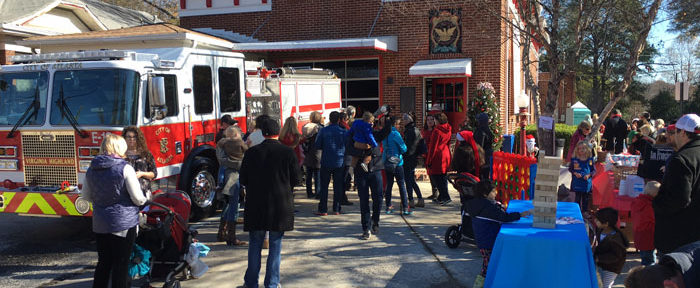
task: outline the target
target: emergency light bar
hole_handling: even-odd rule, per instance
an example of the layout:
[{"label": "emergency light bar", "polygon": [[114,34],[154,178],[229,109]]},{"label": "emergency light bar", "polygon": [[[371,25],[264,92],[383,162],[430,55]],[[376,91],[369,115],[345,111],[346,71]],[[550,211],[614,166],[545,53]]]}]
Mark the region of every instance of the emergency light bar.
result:
[{"label": "emergency light bar", "polygon": [[110,50],[97,50],[95,51],[86,51],[64,52],[40,54],[24,55],[16,55],[11,57],[11,61],[15,63],[43,62],[52,61],[65,61],[69,60],[73,61],[78,60],[91,60],[114,59],[133,58],[136,53],[132,51]]}]

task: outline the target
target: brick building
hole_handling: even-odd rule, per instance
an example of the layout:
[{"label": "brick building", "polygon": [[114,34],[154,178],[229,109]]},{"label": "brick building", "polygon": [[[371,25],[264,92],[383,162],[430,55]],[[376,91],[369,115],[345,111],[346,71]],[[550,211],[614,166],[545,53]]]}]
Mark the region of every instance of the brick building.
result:
[{"label": "brick building", "polygon": [[[521,50],[514,38],[519,37],[518,31],[500,18],[517,19],[517,11],[512,0],[491,1],[486,4],[474,4],[480,1],[457,1],[447,4],[443,1],[379,0],[306,0],[180,0],[180,20],[181,26],[236,41],[234,50],[241,51],[255,60],[262,59],[277,66],[295,66],[333,69],[342,80],[344,105],[353,105],[362,110],[374,111],[381,104],[389,104],[401,111],[415,111],[420,122],[430,110],[442,110],[448,115],[453,126],[458,126],[465,118],[468,101],[479,82],[490,82],[494,86],[501,108],[501,120],[505,128],[504,133],[511,132],[518,109],[515,98],[521,97],[524,85],[521,61]],[[536,73],[537,67],[529,67]],[[533,53],[529,57],[538,57]]]}]

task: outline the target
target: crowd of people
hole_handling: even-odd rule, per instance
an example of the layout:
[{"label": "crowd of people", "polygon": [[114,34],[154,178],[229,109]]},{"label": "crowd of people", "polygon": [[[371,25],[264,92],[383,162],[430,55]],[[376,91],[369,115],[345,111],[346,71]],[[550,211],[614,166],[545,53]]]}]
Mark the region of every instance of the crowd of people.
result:
[{"label": "crowd of people", "polygon": [[[625,281],[626,287],[698,287],[700,283],[700,272],[692,259],[700,246],[700,171],[700,117],[695,114],[686,114],[667,126],[662,118],[653,120],[649,112],[643,112],[628,124],[623,118],[619,110],[615,109],[589,143],[585,140],[591,132],[592,120],[582,121],[572,137],[569,152],[565,161],[569,163],[569,170],[572,174],[571,191],[576,194],[576,200],[585,214],[589,212],[591,200],[591,179],[596,173],[594,162],[599,152],[604,151],[609,153],[639,155],[640,159],[636,174],[645,181],[643,192],[630,203],[634,234],[634,247],[640,252],[642,266],[632,269]],[[630,243],[617,227],[618,211],[610,207],[597,210],[593,218],[598,229],[593,246],[594,258],[603,287],[610,287],[621,270],[626,258],[626,250]],[[661,151],[673,151],[667,154]]]},{"label": "crowd of people", "polygon": [[[315,215],[328,216],[329,186],[333,179],[332,214],[343,214],[342,206],[353,205],[347,198],[347,190],[356,189],[359,197],[361,233],[360,239],[366,240],[379,233],[380,215],[396,213],[392,197],[393,183],[397,184],[399,193],[398,212],[407,216],[426,205],[414,175],[422,156],[433,192],[428,198],[438,205],[450,205],[452,200],[448,192],[448,172],[469,175],[477,180],[469,187],[455,186],[460,192],[463,208],[471,216],[474,238],[483,257],[483,272],[477,276],[476,287],[483,283],[491,250],[501,224],[527,216],[531,212],[509,213],[495,199],[496,190],[489,179],[494,136],[488,128],[488,114],[477,115],[478,126],[474,131],[453,131],[444,113],[428,114],[420,130],[412,113],[392,114],[389,106],[383,106],[375,113],[366,112],[355,120],[356,109],[350,106],[341,112],[330,112],[327,124],[319,112],[310,113],[309,122],[299,130],[296,117],[286,118],[283,126],[265,114],[256,118],[253,129],[244,134],[230,117],[221,117],[221,130],[217,135],[216,155],[220,165],[218,186],[227,203],[222,214],[217,239],[231,246],[248,246],[248,268],[244,277],[245,287],[257,287],[261,261],[261,249],[269,249],[264,285],[271,288],[279,285],[280,250],[284,232],[294,229],[294,209],[293,188],[305,183],[307,197],[319,200]],[[627,287],[656,287],[647,284],[660,282],[699,283],[692,255],[700,246],[700,141],[700,116],[688,114],[666,126],[660,121],[651,122],[649,113],[643,113],[628,126],[616,110],[593,139],[595,143],[585,142],[592,125],[587,121],[582,122],[574,135],[566,160],[572,175],[571,189],[583,211],[587,212],[591,201],[591,179],[596,172],[594,162],[598,151],[639,154],[646,160],[655,145],[669,145],[675,152],[656,172],[642,175],[648,180],[643,193],[631,204],[635,230],[634,245],[641,253],[644,268],[633,270],[626,281]],[[158,176],[154,161],[140,129],[132,126],[124,128],[122,135],[108,134],[101,145],[102,153],[93,160],[87,173],[83,191],[84,197],[93,203],[93,231],[97,235],[98,259],[94,282],[95,287],[106,287],[111,280],[112,287],[124,287],[128,281],[126,270],[138,228],[138,210],[151,196],[151,181]],[[617,227],[618,212],[610,207],[595,212],[593,217],[598,228],[593,249],[595,261],[604,287],[610,287],[622,269],[629,241]],[[236,226],[242,222],[249,235],[250,244],[236,238]],[[245,203],[244,220],[238,220],[241,201]],[[453,136],[457,139],[453,153],[449,146]]]}]

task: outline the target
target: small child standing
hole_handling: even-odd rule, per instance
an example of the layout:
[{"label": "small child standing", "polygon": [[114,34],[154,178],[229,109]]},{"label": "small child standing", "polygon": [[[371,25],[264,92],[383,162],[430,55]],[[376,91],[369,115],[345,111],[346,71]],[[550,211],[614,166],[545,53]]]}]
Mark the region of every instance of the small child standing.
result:
[{"label": "small child standing", "polygon": [[483,180],[477,184],[476,189],[475,198],[467,202],[466,208],[466,212],[470,214],[472,218],[472,225],[477,246],[483,258],[481,273],[475,279],[474,287],[483,287],[489,261],[492,250],[501,227],[501,223],[516,221],[531,214],[530,211],[507,213],[504,207],[499,202],[495,201],[496,196],[498,192],[490,180]]},{"label": "small child standing", "polygon": [[654,211],[651,203],[658,193],[660,187],[660,183],[656,181],[649,181],[644,188],[644,194],[641,194],[631,202],[631,207],[632,219],[634,227],[634,244],[636,249],[640,251],[641,263],[642,265],[647,266],[654,264],[656,260],[654,253],[654,242],[655,220]]},{"label": "small child standing", "polygon": [[615,279],[621,272],[625,262],[626,256],[626,250],[629,246],[629,242],[621,231],[617,227],[618,211],[610,207],[606,207],[597,211],[595,215],[595,223],[599,229],[596,235],[596,242],[593,250],[594,260],[601,278],[603,288],[611,288]]},{"label": "small child standing", "polygon": [[353,121],[350,132],[354,141],[353,148],[350,154],[352,155],[351,163],[351,167],[355,167],[360,159],[362,159],[360,164],[363,170],[366,172],[368,171],[368,165],[371,159],[371,149],[379,145],[378,144],[375,139],[372,132],[372,127],[374,119],[374,115],[369,112],[365,112],[362,117],[362,121]]},{"label": "small child standing", "polygon": [[571,191],[575,192],[576,197],[575,200],[580,206],[582,213],[587,213],[589,204],[591,198],[592,184],[592,175],[595,173],[594,162],[592,155],[591,149],[587,143],[583,141],[579,141],[575,147],[574,155],[571,158],[569,166],[569,170],[572,174],[571,187]]}]

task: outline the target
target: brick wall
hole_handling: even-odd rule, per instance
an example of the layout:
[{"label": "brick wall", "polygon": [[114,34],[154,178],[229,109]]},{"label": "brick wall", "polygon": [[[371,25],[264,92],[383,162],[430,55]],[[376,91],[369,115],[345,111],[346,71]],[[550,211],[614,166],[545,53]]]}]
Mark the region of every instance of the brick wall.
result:
[{"label": "brick wall", "polygon": [[[399,105],[400,87],[415,87],[418,120],[422,121],[421,109],[426,105],[423,96],[423,77],[408,77],[408,69],[419,60],[435,59],[472,58],[472,75],[468,81],[468,95],[472,97],[479,82],[491,82],[500,100],[501,118],[505,124],[512,111],[506,111],[507,92],[505,70],[506,56],[510,54],[506,33],[507,25],[494,13],[505,13],[507,0],[492,1],[489,8],[477,5],[474,1],[461,1],[456,4],[434,4],[440,1],[405,1],[385,3],[373,29],[372,25],[380,9],[381,0],[305,0],[274,0],[272,4],[272,11],[234,14],[182,17],[179,23],[186,28],[206,27],[229,30],[267,41],[305,40],[372,37],[381,36],[398,36],[398,52],[365,50],[308,51],[266,54],[266,60],[278,63],[282,61],[355,57],[380,57],[380,96],[382,104]],[[433,55],[429,53],[429,11],[436,8],[462,8],[462,53]],[[393,81],[392,85],[387,83],[389,76]]]},{"label": "brick wall", "polygon": [[0,50],[0,65],[6,65],[11,64],[10,60],[10,56],[11,57],[15,55],[15,51],[9,50]]}]

